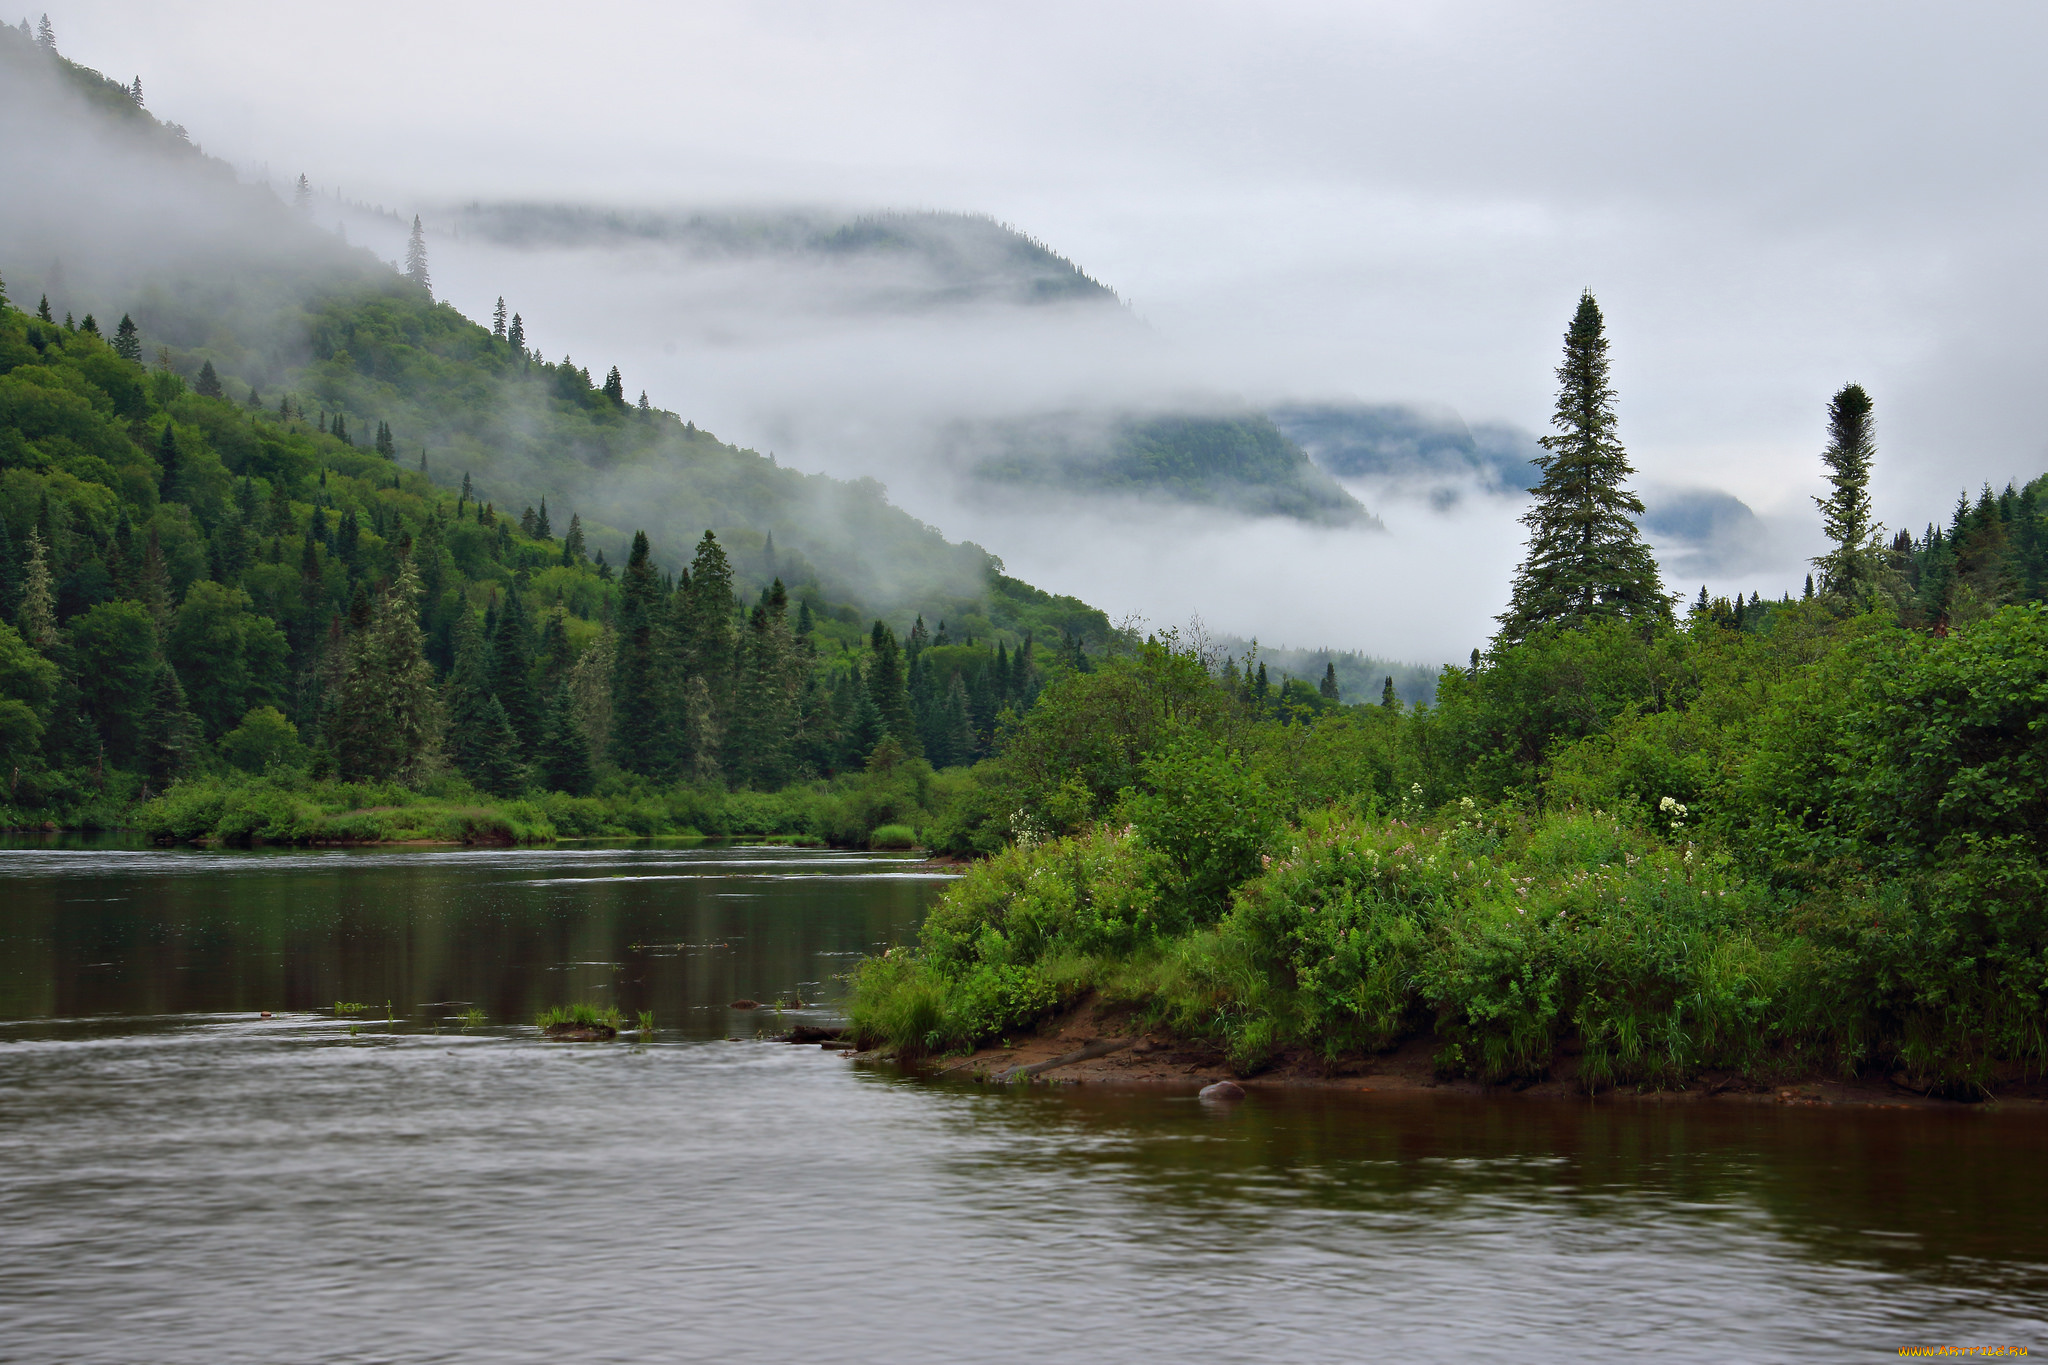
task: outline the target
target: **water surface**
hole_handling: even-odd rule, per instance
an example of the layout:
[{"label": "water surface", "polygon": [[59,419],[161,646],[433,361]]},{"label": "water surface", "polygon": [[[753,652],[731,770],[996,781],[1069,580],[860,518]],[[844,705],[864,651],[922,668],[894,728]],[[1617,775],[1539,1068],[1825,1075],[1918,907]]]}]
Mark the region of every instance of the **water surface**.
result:
[{"label": "water surface", "polygon": [[[917,1082],[762,1038],[776,1018],[727,1008],[737,996],[806,1001],[782,1019],[830,1020],[851,955],[907,937],[942,882],[906,861],[749,849],[219,854],[31,847],[0,855],[0,1360],[36,1361],[657,1361],[779,1357],[857,1361],[1792,1360],[1873,1360],[1916,1345],[2048,1345],[2048,1192],[2040,1121],[1992,1110],[1851,1112],[1260,1092],[1228,1109],[1179,1093],[1040,1088],[1009,1093]],[[575,1047],[540,1042],[531,1013],[571,999],[656,1012],[653,1040]],[[350,1024],[335,1001],[373,1005]]]}]

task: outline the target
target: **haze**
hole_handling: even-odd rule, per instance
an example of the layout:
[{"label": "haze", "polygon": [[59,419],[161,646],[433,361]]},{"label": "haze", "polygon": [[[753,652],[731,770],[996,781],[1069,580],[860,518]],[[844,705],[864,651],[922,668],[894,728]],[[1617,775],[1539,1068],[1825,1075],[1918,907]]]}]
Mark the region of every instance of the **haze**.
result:
[{"label": "haze", "polygon": [[1390,529],[1378,537],[1174,514],[1117,541],[1063,514],[1001,514],[960,495],[923,456],[934,420],[1018,409],[1108,385],[1127,395],[1214,394],[1255,403],[1326,397],[1448,405],[1467,417],[1540,429],[1549,415],[1557,342],[1579,288],[1594,287],[1609,315],[1625,439],[1647,488],[1728,490],[1764,516],[1740,557],[1665,554],[1673,586],[1791,588],[1818,535],[1809,518],[1825,398],[1845,380],[1862,381],[1879,401],[1878,515],[1916,528],[1966,488],[2039,474],[2048,460],[2031,390],[2043,363],[2044,114],[2036,69],[2048,13],[2026,6],[1711,6],[1041,5],[1025,11],[931,5],[395,5],[113,4],[88,0],[50,11],[66,55],[121,78],[140,73],[152,107],[238,166],[430,216],[472,198],[628,204],[938,208],[989,213],[1042,239],[1128,299],[1141,341],[1045,348],[1025,330],[897,327],[781,330],[758,290],[687,318],[655,310],[620,261],[480,254],[437,242],[441,291],[479,318],[497,293],[524,299],[535,343],[599,369],[616,362],[656,402],[807,467],[884,476],[897,500],[1047,586],[1163,620],[1197,609],[1221,628],[1412,656],[1457,657],[1485,633],[1514,557],[1513,507],[1471,498],[1449,517],[1360,489]]}]

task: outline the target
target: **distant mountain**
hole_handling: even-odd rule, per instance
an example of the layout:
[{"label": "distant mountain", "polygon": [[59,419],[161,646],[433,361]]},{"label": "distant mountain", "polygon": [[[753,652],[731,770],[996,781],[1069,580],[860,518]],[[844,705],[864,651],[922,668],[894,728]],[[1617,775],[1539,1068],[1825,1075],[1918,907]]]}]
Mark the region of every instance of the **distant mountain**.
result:
[{"label": "distant mountain", "polygon": [[1543,451],[1531,433],[1501,424],[1467,425],[1454,411],[1410,406],[1324,403],[1283,406],[1270,412],[1274,424],[1305,451],[1317,467],[1338,478],[1370,479],[1425,497],[1442,505],[1453,503],[1467,491],[1502,494],[1535,488],[1541,473],[1529,462]]},{"label": "distant mountain", "polygon": [[[56,317],[96,315],[104,334],[126,313],[139,325],[141,353],[192,381],[209,363],[229,396],[274,410],[283,399],[324,431],[338,414],[364,436],[388,425],[395,460],[448,486],[465,482],[511,516],[546,499],[557,526],[580,513],[590,547],[619,563],[632,530],[647,529],[663,567],[680,568],[707,527],[727,543],[743,594],[778,576],[844,617],[886,615],[904,627],[921,612],[978,635],[1067,632],[1099,640],[1109,631],[1102,614],[1071,598],[1052,599],[1000,575],[1000,561],[976,545],[955,543],[888,502],[878,483],[805,474],[720,440],[673,413],[633,407],[584,367],[525,353],[283,203],[269,187],[238,184],[232,170],[139,107],[118,83],[50,54],[8,28],[0,41],[0,237],[0,274],[14,299],[30,305],[46,294]],[[243,467],[234,472],[261,472],[261,450]]]},{"label": "distant mountain", "polygon": [[1377,519],[1322,471],[1266,417],[1251,412],[1231,415],[1060,416],[956,430],[954,439],[976,479],[991,485],[1080,497],[1121,496],[1203,506],[1244,515],[1289,517],[1327,525],[1380,527]]},{"label": "distant mountain", "polygon": [[504,246],[524,248],[663,247],[704,260],[774,258],[838,269],[844,280],[817,282],[821,290],[844,294],[843,306],[884,311],[911,311],[979,302],[1031,306],[1059,303],[1117,303],[1115,294],[1072,262],[1026,234],[983,215],[934,212],[881,212],[854,216],[799,212],[670,213],[570,205],[472,203],[443,216],[446,229]]}]

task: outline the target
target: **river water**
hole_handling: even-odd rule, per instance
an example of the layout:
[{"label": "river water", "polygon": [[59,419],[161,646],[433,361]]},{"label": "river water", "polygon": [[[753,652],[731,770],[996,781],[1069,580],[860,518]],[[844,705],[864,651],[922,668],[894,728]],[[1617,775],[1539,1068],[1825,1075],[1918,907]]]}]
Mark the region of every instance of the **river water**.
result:
[{"label": "river water", "polygon": [[[1875,1360],[1915,1346],[2048,1346],[2048,1124],[2027,1113],[1859,1111],[1263,1092],[1225,1108],[1179,1093],[1043,1087],[1007,1092],[909,1079],[765,1037],[791,1021],[829,1022],[855,955],[909,936],[944,880],[905,860],[763,849],[596,848],[485,852],[208,853],[20,845],[0,852],[0,1360],[41,1362],[830,1361]],[[652,1039],[577,1046],[540,1041],[533,1013],[572,1000],[654,1011]],[[739,996],[805,1008],[734,1012]]]}]

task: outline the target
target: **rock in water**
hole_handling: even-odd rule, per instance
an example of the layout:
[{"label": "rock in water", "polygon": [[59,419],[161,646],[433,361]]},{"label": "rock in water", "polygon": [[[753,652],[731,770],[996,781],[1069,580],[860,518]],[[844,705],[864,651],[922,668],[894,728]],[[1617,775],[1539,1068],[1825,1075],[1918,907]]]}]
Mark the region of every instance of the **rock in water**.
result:
[{"label": "rock in water", "polygon": [[1235,1083],[1226,1080],[1214,1083],[1202,1089],[1198,1097],[1203,1101],[1223,1102],[1236,1101],[1244,1098],[1246,1092]]},{"label": "rock in water", "polygon": [[736,1010],[752,1010],[760,1008],[759,1002],[751,999],[741,999],[732,1002],[729,1008]]},{"label": "rock in water", "polygon": [[575,1042],[608,1041],[616,1037],[618,1030],[602,1022],[582,1023],[565,1023],[552,1024],[543,1030],[543,1036],[550,1040]]}]

